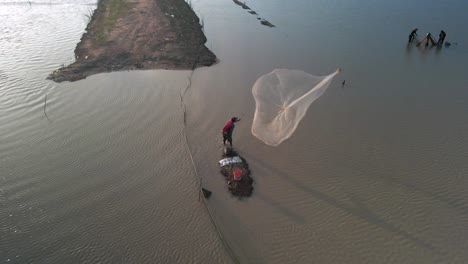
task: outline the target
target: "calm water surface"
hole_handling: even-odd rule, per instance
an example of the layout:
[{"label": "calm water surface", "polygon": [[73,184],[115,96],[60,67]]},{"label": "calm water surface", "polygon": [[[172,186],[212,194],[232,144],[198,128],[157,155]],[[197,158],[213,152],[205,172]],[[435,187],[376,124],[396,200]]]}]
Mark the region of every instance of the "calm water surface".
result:
[{"label": "calm water surface", "polygon": [[[192,0],[198,15],[203,19],[209,47],[220,59],[220,64],[195,71],[192,87],[186,93],[188,138],[204,186],[215,191],[208,205],[236,258],[245,263],[461,263],[467,262],[468,226],[467,164],[468,150],[468,79],[465,68],[468,58],[467,1],[452,0],[436,3],[421,1],[247,1],[248,5],[278,27],[262,27],[255,17],[230,1]],[[185,145],[179,92],[186,87],[188,72],[147,71],[100,74],[79,82],[56,84],[44,79],[52,70],[73,61],[73,50],[87,23],[86,14],[95,8],[94,1],[10,1],[0,1],[0,263],[128,262],[171,263],[227,263],[231,262],[202,204],[197,201],[197,183]],[[254,109],[251,87],[258,77],[276,68],[300,69],[318,75],[331,73],[338,67],[344,69],[327,93],[312,106],[293,137],[277,148],[266,147],[249,133]],[[234,145],[249,161],[256,183],[253,197],[240,201],[229,196],[217,166],[220,144],[219,127],[232,115],[243,117],[234,134]],[[443,49],[407,46],[407,34],[416,26],[421,37],[429,30],[435,37],[442,28],[447,32],[447,41],[459,44]],[[344,78],[347,84],[343,89],[339,85]]]},{"label": "calm water surface", "polygon": [[96,75],[80,82],[57,84],[44,79],[50,72],[73,61],[73,50],[80,38],[86,25],[86,14],[96,6],[88,1],[62,1],[38,3],[33,1],[31,5],[24,3],[0,2],[0,58],[0,203],[0,263],[220,263],[232,263],[220,241],[203,205],[198,200],[198,186],[188,154],[183,133],[183,118],[179,96],[181,90],[187,86],[188,71],[150,71]]},{"label": "calm water surface", "polygon": [[[464,226],[468,224],[468,197],[464,190],[468,184],[466,159],[468,148],[468,126],[467,117],[468,82],[465,65],[468,58],[466,29],[468,20],[464,12],[468,4],[463,1],[431,3],[420,1],[249,1],[249,7],[278,27],[272,29],[261,26],[254,16],[230,2],[196,0],[197,11],[204,20],[209,46],[221,59],[220,64],[214,67],[197,70],[194,77],[194,87],[188,95],[190,140],[197,157],[197,164],[207,186],[216,190],[225,187],[221,179],[216,178],[217,165],[205,161],[218,159],[217,151],[207,153],[206,146],[214,150],[221,147],[219,132],[215,129],[231,115],[244,117],[236,129],[234,139],[237,149],[249,160],[256,182],[254,196],[246,201],[238,201],[220,193],[209,202],[217,210],[217,218],[242,261],[254,263],[415,263],[464,263],[468,257],[465,252],[468,241]],[[277,148],[267,147],[251,135],[250,129],[255,103],[251,94],[251,87],[257,78],[275,68],[299,69],[318,75],[332,73],[339,66],[343,70],[326,94],[314,103],[293,136]],[[442,49],[407,46],[408,31],[417,26],[421,36],[430,31],[436,37],[441,29],[451,33],[447,41],[458,44]],[[341,80],[346,80],[346,87],[340,88]]]}]

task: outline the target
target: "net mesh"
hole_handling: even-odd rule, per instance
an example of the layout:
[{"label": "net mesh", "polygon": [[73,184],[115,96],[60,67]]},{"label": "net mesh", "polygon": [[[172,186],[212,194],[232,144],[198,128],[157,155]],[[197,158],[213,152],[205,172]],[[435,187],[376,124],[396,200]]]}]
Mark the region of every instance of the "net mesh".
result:
[{"label": "net mesh", "polygon": [[256,107],[252,127],[252,134],[262,141],[266,144],[272,146],[277,146],[285,140],[291,137],[310,105],[324,93],[329,86],[334,77],[339,73],[339,70],[327,76],[315,76],[299,70],[275,69],[272,72],[262,76],[256,81],[252,89],[253,96],[256,102]]}]

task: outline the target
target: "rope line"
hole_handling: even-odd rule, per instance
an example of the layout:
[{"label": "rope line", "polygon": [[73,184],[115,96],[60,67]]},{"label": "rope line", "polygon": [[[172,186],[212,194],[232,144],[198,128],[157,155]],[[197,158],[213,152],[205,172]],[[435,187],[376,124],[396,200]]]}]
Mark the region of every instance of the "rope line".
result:
[{"label": "rope line", "polygon": [[208,213],[208,215],[225,249],[228,253],[233,261],[237,264],[240,264],[239,260],[237,259],[228,243],[225,239],[221,231],[215,221],[212,213],[209,207],[206,199],[202,193],[202,177],[198,173],[190,147],[187,134],[186,113],[187,111],[186,106],[184,101],[184,97],[187,91],[192,85],[192,80],[198,60],[199,61],[200,51],[192,67],[190,76],[187,77],[188,83],[184,90],[179,94],[180,96],[181,105],[183,112],[183,132],[185,140],[185,144],[189,155],[195,176],[198,181],[198,201],[202,201],[204,206]]},{"label": "rope line", "polygon": [[51,121],[48,116],[46,112],[47,98],[47,94],[45,95],[44,104],[43,111],[45,116],[50,123]]}]

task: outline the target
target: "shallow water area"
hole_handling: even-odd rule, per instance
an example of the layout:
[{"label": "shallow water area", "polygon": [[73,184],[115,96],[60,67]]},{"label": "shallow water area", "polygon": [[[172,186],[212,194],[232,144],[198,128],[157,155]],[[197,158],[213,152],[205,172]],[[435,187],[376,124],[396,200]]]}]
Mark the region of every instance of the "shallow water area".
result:
[{"label": "shallow water area", "polygon": [[[411,2],[339,1],[247,1],[248,6],[277,27],[263,27],[255,17],[231,1],[197,0],[191,2],[203,22],[208,46],[221,60],[216,66],[196,69],[185,97],[188,140],[202,185],[214,193],[207,202],[216,223],[239,263],[463,263],[468,259],[465,227],[468,223],[467,167],[468,133],[468,91],[465,65],[468,60],[466,28],[466,2],[457,0],[428,4],[419,0]],[[183,108],[179,96],[188,84],[189,71],[142,71],[99,74],[78,82],[57,84],[44,79],[50,72],[73,61],[73,50],[87,23],[86,14],[96,6],[94,1],[0,1],[0,186],[0,263],[48,262],[231,263],[231,259],[198,197],[198,185],[185,144]],[[293,136],[275,148],[264,145],[250,133],[255,104],[251,91],[256,78],[277,68],[299,69],[315,75],[327,75],[338,67],[344,69],[324,95],[312,104]],[[234,132],[234,147],[249,163],[255,183],[252,197],[240,200],[230,195],[217,163],[222,154],[221,126],[232,116],[242,117]],[[419,35],[444,29],[450,42],[459,44],[442,49],[407,46],[407,36],[414,27],[420,28]]]},{"label": "shallow water area", "polygon": [[200,263],[231,263],[203,206],[198,201],[198,181],[194,176],[185,141],[180,93],[188,84],[189,71],[142,71],[99,74],[78,82],[57,84],[45,79],[50,72],[73,61],[73,50],[85,28],[87,12],[95,7],[90,1],[62,1],[39,3],[33,1],[30,6],[27,2],[0,3],[0,14],[2,18],[0,41],[2,61],[0,68],[0,135],[0,263],[62,263],[66,262],[141,263],[185,263],[189,261]]},{"label": "shallow water area", "polygon": [[[468,60],[465,10],[468,6],[463,0],[428,4],[421,1],[406,2],[342,1],[246,1],[247,5],[276,26],[272,28],[261,26],[258,19],[230,1],[200,1],[194,1],[196,9],[203,21],[209,47],[220,59],[220,63],[214,67],[199,69],[194,75],[192,89],[187,93],[189,137],[205,187],[216,191],[210,201],[222,230],[242,263],[438,263],[442,262],[459,263],[468,259],[465,250],[468,240],[463,228],[468,222],[468,197],[464,190],[468,183],[464,176],[468,170],[464,161],[468,147],[468,123],[464,121],[468,111],[468,90],[464,64]],[[339,67],[343,69],[324,95],[312,104],[293,136],[275,148],[265,145],[250,134],[255,104],[251,90],[256,79],[276,68],[298,69],[316,75],[327,75]],[[222,140],[219,130],[230,116],[242,117],[234,132],[234,148],[248,160],[255,183],[254,195],[250,199],[238,200],[228,195],[216,164],[205,161],[219,159]],[[448,41],[459,44],[440,48],[429,48],[407,45],[408,33],[417,26],[421,37],[428,31],[437,36],[440,29],[452,32]]]}]

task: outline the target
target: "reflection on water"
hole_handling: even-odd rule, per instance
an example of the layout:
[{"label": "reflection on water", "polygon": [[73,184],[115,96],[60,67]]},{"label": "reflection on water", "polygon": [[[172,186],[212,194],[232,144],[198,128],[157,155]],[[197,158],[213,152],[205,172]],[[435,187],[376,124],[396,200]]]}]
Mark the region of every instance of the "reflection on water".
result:
[{"label": "reflection on water", "polygon": [[0,107],[0,263],[71,263],[96,262],[119,263],[184,263],[192,261],[198,263],[231,263],[202,205],[197,199],[197,184],[186,149],[182,132],[183,117],[180,105],[179,93],[187,84],[188,71],[158,71],[128,72],[96,75],[80,82],[56,84],[45,79],[50,72],[73,61],[73,51],[87,23],[86,14],[96,6],[90,1],[56,1],[2,2],[0,9]]},{"label": "reflection on water", "polygon": [[[466,26],[466,1],[452,0],[428,4],[422,1],[297,1],[263,0],[247,2],[249,6],[273,23],[277,28],[267,28],[231,1],[192,1],[196,11],[203,20],[209,48],[221,59],[214,67],[196,69],[192,86],[186,94],[189,140],[204,186],[214,191],[209,203],[217,222],[235,254],[243,263],[365,263],[386,262],[463,263],[467,258],[464,230],[468,220],[467,171],[468,127],[466,123],[468,94],[465,64],[468,60]],[[52,70],[73,61],[73,50],[87,22],[86,14],[95,7],[95,1],[67,0],[26,1],[0,0],[0,226],[0,262],[89,262],[224,263],[230,261],[197,197],[197,185],[183,141],[179,93],[187,84],[188,72],[147,71],[100,74],[79,82],[58,85],[44,79]],[[324,96],[314,102],[293,136],[276,149],[264,145],[249,133],[255,107],[251,92],[252,85],[258,77],[276,68],[299,69],[319,76],[338,68],[344,69]],[[229,196],[217,165],[221,143],[219,128],[230,115],[243,118],[234,131],[234,145],[249,162],[256,183],[253,197],[240,201]],[[448,41],[460,44],[439,49],[405,45],[409,31],[416,26],[423,32],[446,30]],[[346,87],[339,86],[346,79]]]}]

